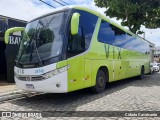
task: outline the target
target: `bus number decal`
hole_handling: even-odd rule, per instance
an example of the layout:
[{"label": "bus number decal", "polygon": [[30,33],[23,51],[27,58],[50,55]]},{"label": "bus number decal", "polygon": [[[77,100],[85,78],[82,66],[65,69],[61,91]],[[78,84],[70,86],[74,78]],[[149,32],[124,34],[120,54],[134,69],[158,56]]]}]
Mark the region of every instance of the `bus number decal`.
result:
[{"label": "bus number decal", "polygon": [[44,69],[36,69],[35,72],[37,74],[43,74],[44,73]]},{"label": "bus number decal", "polygon": [[24,74],[24,70],[22,69],[17,69],[17,74],[21,74],[19,75]]}]

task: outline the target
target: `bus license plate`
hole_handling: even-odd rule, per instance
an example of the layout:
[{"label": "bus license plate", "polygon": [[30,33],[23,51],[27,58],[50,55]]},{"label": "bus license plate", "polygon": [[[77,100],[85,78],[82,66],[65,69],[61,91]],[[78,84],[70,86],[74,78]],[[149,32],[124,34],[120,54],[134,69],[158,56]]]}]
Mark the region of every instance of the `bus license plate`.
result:
[{"label": "bus license plate", "polygon": [[34,89],[34,85],[32,84],[26,84],[26,88],[29,89]]}]

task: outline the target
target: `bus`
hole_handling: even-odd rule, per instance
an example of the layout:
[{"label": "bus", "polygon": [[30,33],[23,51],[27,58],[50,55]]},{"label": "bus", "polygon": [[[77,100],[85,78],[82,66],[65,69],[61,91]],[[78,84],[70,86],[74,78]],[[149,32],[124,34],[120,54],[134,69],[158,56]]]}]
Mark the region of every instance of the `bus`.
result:
[{"label": "bus", "polygon": [[30,21],[27,25],[24,31],[21,39],[19,51],[16,60],[16,65],[14,69],[14,76],[17,87],[23,90],[30,91],[50,93],[64,93],[73,91],[85,88],[91,88],[92,91],[96,93],[101,93],[105,90],[105,86],[110,82],[132,77],[137,76],[141,79],[145,76],[143,75],[150,72],[150,64],[149,53],[150,51],[149,44],[141,38],[113,22],[109,19],[103,15],[98,12],[85,7],[79,6],[69,6],[64,8],[56,10],[51,13],[43,15]]}]

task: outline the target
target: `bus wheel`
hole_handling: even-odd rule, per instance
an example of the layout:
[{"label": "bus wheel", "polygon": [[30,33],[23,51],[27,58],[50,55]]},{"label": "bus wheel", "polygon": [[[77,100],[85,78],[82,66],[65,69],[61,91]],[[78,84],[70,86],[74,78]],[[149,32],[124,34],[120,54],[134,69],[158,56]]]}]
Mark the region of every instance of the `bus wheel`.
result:
[{"label": "bus wheel", "polygon": [[96,85],[91,88],[91,90],[95,93],[102,93],[105,89],[106,83],[106,79],[105,74],[102,70],[98,70],[98,72],[96,78]]},{"label": "bus wheel", "polygon": [[139,77],[139,78],[141,81],[144,77],[144,67],[141,67],[141,73]]}]

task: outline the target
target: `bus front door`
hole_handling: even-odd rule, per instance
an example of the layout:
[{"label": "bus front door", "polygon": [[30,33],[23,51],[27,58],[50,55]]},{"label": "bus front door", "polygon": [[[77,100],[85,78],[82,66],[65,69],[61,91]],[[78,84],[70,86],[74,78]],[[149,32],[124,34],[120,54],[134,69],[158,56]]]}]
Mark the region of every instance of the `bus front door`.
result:
[{"label": "bus front door", "polygon": [[70,66],[68,70],[68,92],[84,88],[84,55],[77,55],[79,56],[72,57],[67,60],[69,66]]}]

